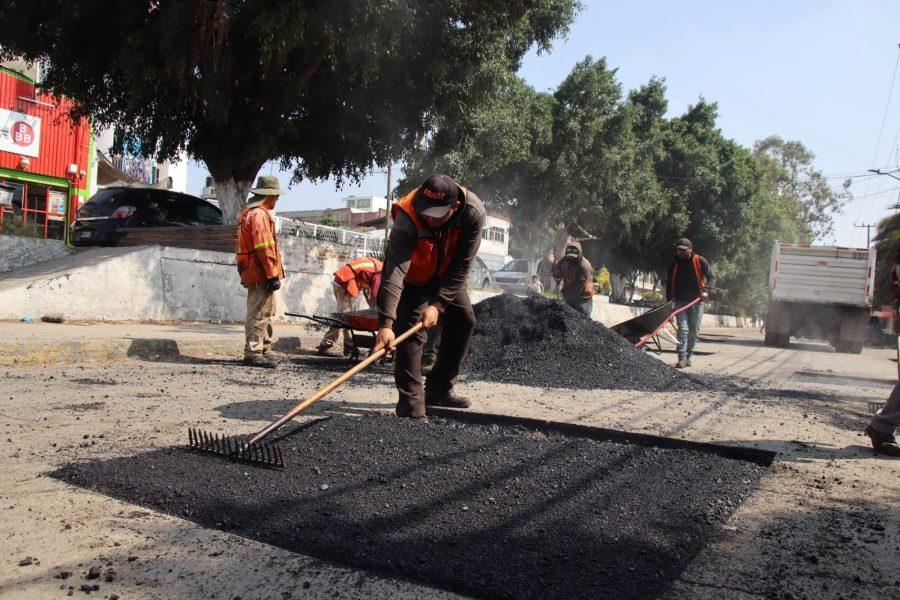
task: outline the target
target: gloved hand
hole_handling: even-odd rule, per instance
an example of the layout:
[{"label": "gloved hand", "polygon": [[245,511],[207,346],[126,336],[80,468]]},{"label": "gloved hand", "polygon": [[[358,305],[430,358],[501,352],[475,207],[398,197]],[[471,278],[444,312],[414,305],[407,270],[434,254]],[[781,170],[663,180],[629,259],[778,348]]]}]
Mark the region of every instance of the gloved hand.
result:
[{"label": "gloved hand", "polygon": [[280,289],[281,285],[280,279],[278,277],[269,278],[266,282],[264,289],[268,292],[273,292]]}]

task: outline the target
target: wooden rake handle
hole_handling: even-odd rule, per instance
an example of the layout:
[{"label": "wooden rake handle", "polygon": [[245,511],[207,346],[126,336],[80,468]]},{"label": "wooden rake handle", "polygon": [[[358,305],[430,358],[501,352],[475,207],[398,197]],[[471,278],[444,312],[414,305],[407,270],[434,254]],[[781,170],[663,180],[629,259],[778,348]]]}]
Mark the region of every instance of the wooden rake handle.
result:
[{"label": "wooden rake handle", "polygon": [[[295,406],[284,415],[253,436],[247,443],[251,445],[258,442],[268,435],[282,426],[351,378],[387,354],[387,349],[383,348],[371,354],[365,359],[311,395]],[[423,325],[420,321],[395,339],[393,345],[395,347],[422,329]]]}]

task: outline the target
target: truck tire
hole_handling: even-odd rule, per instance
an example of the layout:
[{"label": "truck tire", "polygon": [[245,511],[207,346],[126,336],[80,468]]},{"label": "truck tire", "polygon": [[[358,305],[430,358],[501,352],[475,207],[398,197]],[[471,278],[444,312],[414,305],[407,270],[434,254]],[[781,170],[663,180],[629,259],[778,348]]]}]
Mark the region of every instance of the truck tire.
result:
[{"label": "truck tire", "polygon": [[779,334],[766,331],[764,339],[764,346],[785,348],[789,346],[789,342],[790,334]]},{"label": "truck tire", "polygon": [[862,341],[844,340],[838,340],[833,343],[836,352],[842,353],[861,354],[864,344]]}]

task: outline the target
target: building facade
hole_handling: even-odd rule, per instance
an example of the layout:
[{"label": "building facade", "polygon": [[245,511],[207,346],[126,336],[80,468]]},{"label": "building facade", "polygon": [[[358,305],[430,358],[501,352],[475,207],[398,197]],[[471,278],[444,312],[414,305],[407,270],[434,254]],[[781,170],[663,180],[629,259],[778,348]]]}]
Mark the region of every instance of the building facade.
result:
[{"label": "building facade", "polygon": [[510,221],[502,216],[488,213],[482,235],[482,240],[479,250],[478,255],[484,262],[488,270],[492,272],[499,270],[509,259],[509,237]]},{"label": "building facade", "polygon": [[38,74],[35,67],[18,71],[6,66],[0,66],[0,227],[7,231],[26,231],[47,238],[66,239],[75,211],[89,197],[92,174],[93,140],[89,123],[85,118],[75,122],[68,116],[73,103],[67,99],[41,93],[35,84]]}]

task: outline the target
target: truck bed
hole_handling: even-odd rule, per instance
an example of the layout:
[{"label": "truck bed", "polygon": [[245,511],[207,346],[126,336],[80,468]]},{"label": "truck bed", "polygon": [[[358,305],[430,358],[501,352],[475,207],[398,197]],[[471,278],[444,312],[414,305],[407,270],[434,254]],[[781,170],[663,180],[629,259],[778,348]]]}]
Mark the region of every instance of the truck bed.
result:
[{"label": "truck bed", "polygon": [[785,302],[806,302],[855,306],[870,306],[872,301],[875,253],[864,248],[828,247],[817,247],[776,242],[773,249],[770,276],[771,300]]}]

